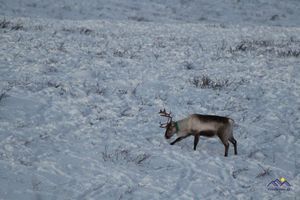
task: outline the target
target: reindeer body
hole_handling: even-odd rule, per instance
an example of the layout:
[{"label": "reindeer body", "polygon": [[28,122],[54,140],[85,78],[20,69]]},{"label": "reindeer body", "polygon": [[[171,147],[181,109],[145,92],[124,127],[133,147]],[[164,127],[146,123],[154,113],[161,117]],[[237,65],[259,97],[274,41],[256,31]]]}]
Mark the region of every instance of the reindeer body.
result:
[{"label": "reindeer body", "polygon": [[[199,137],[202,136],[210,137],[217,136],[219,137],[225,148],[225,155],[223,156],[228,156],[229,140],[234,146],[234,153],[237,154],[237,143],[233,136],[233,127],[234,121],[231,119],[226,117],[211,115],[207,115],[193,114],[188,117],[184,119],[177,121],[170,121],[165,125],[166,130],[165,135],[166,139],[170,139],[174,134],[177,134],[177,139],[169,144],[173,145],[183,139],[189,136],[194,136],[194,150],[196,150],[197,145],[199,141]],[[165,116],[164,114],[160,116]],[[171,115],[169,114],[167,117]]]}]

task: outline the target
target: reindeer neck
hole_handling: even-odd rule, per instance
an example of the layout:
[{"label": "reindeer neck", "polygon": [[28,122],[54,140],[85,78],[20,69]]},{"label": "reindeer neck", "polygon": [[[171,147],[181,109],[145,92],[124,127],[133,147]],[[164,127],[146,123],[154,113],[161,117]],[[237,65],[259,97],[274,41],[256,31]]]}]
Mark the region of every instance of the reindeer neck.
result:
[{"label": "reindeer neck", "polygon": [[181,131],[185,132],[188,128],[189,127],[188,124],[189,121],[188,118],[183,119],[178,121],[177,120],[175,124],[176,128],[176,132],[178,133],[179,132],[183,132]]},{"label": "reindeer neck", "polygon": [[175,123],[176,133],[180,132],[179,131],[179,126],[177,120]]}]

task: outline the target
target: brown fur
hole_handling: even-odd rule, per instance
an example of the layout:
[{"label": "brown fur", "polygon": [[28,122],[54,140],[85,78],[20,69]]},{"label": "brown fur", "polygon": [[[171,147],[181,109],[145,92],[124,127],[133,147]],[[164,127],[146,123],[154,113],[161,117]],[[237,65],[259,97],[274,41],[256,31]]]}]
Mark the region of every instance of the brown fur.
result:
[{"label": "brown fur", "polygon": [[200,121],[207,122],[212,122],[212,121],[226,124],[227,123],[229,122],[229,118],[221,116],[211,115],[205,115],[195,114],[191,116],[197,117]]}]

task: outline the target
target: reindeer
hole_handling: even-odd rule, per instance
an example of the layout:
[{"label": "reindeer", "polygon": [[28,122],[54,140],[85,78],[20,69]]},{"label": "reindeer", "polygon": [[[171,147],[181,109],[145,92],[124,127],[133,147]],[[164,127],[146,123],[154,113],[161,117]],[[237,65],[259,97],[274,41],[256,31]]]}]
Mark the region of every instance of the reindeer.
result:
[{"label": "reindeer", "polygon": [[199,137],[202,136],[210,137],[217,136],[219,137],[225,148],[225,152],[224,156],[228,157],[229,141],[233,144],[234,148],[234,154],[237,155],[237,142],[233,136],[233,125],[234,121],[230,118],[226,117],[211,115],[207,115],[193,114],[181,120],[177,121],[172,120],[171,112],[167,113],[165,109],[159,112],[160,116],[167,117],[168,121],[164,124],[160,123],[160,128],[166,128],[165,134],[165,138],[169,139],[176,133],[178,137],[172,142],[169,144],[173,145],[183,139],[188,137],[192,135],[194,136],[194,150],[196,150],[197,145],[199,141]]}]

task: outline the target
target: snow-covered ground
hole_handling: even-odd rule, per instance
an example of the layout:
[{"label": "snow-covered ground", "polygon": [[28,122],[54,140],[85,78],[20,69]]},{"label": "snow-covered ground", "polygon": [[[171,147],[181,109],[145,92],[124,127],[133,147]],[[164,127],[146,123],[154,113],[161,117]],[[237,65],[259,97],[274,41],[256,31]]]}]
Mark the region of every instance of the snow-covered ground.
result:
[{"label": "snow-covered ground", "polygon": [[300,26],[300,4],[298,0],[206,0],[85,0],[54,0],[50,1],[40,0],[0,0],[0,15],[8,16],[27,17],[37,17],[61,19],[82,20],[98,19],[119,20],[125,21],[129,20],[147,22],[175,22],[210,23],[235,24],[273,25],[280,26]]},{"label": "snow-covered ground", "polygon": [[[167,1],[163,4],[158,1],[100,1],[103,8],[98,10],[95,1],[58,1],[0,1],[0,95],[0,200],[35,199],[226,199],[299,199],[300,191],[300,42],[299,13],[300,1],[226,1],[197,2],[193,1]],[[229,116],[235,120],[234,135],[238,142],[238,156],[233,155],[232,144],[229,150],[229,157],[224,158],[224,147],[217,138],[201,138],[197,150],[193,152],[193,138],[185,139],[173,146],[164,137],[164,130],[159,128],[160,119],[158,112],[162,107],[171,110],[176,121],[192,113],[213,114]],[[290,191],[271,191],[266,187],[270,182],[283,176],[291,185]],[[204,12],[195,12],[198,7]],[[270,20],[276,13],[279,17]],[[200,15],[206,15],[197,21]]]}]

